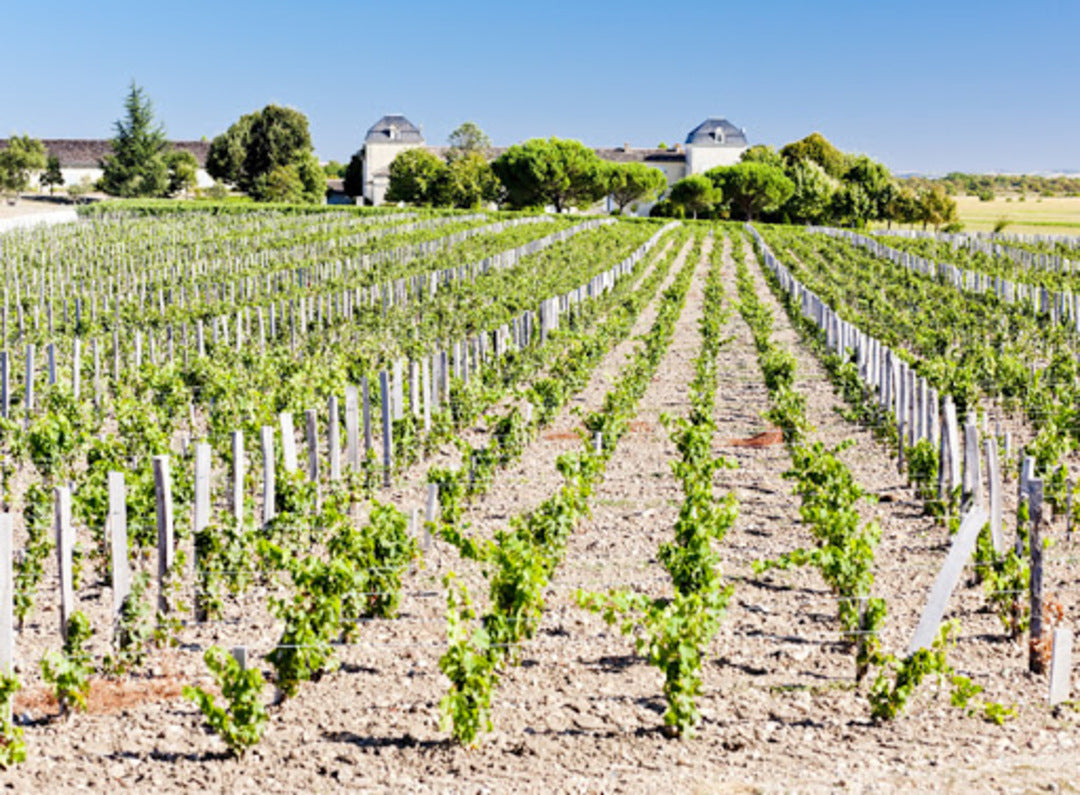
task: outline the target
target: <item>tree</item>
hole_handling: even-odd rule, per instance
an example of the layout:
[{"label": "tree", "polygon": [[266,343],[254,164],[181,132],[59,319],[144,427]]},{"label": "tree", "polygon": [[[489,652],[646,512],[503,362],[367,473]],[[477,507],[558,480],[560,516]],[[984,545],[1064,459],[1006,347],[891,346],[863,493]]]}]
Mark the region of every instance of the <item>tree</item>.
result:
[{"label": "tree", "polygon": [[168,145],[163,126],[155,126],[152,103],[142,88],[133,82],[124,103],[126,118],[116,121],[114,126],[116,134],[112,141],[113,154],[105,157],[102,162],[103,174],[100,183],[101,189],[112,195],[124,197],[161,197],[167,192],[169,177],[165,156]]},{"label": "tree", "polygon": [[873,204],[873,209],[869,220],[878,220],[886,218],[886,208],[893,189],[893,183],[891,173],[884,165],[864,155],[859,155],[851,160],[849,167],[844,176],[845,183],[859,185]]},{"label": "tree", "polygon": [[842,178],[847,168],[846,156],[817,131],[802,139],[788,144],[781,148],[780,154],[787,164],[791,165],[800,160],[810,160],[817,163],[823,167],[827,174],[835,178]]},{"label": "tree", "polygon": [[166,155],[166,162],[168,170],[168,195],[173,196],[186,193],[197,185],[197,178],[198,161],[194,154],[185,150],[173,150]]},{"label": "tree", "polygon": [[497,201],[501,191],[501,187],[489,163],[479,151],[463,152],[449,160],[441,174],[437,177],[434,190],[433,203],[442,206],[451,206],[463,209],[475,208],[487,202]]},{"label": "tree", "polygon": [[784,173],[782,169],[759,162],[744,162],[731,166],[722,166],[709,170],[706,175],[741,212],[747,221],[753,221],[758,214],[775,210],[791,197],[794,191],[794,184]]},{"label": "tree", "polygon": [[437,203],[439,185],[448,178],[448,167],[438,156],[422,148],[406,149],[396,156],[389,169],[389,185],[386,195],[387,201],[429,206]]},{"label": "tree", "polygon": [[750,147],[744,151],[740,157],[740,162],[756,162],[781,168],[785,165],[784,158],[772,147],[768,145],[761,144]]},{"label": "tree", "polygon": [[[212,141],[208,158],[207,168],[212,177],[235,185],[259,201],[279,200],[282,195],[296,195],[291,191],[284,191],[280,188],[294,176],[302,183],[301,201],[320,202],[325,194],[325,177],[313,152],[307,118],[300,111],[275,105],[269,105],[259,111],[243,116],[224,133]],[[288,180],[278,167],[293,167]],[[270,172],[276,172],[273,180],[269,179]]]},{"label": "tree", "polygon": [[843,226],[850,226],[862,229],[875,212],[874,202],[858,183],[845,183],[833,196],[830,208],[830,214],[834,223]]},{"label": "tree", "polygon": [[663,172],[653,167],[647,166],[643,163],[617,163],[607,166],[607,189],[618,207],[619,213],[623,212],[626,206],[635,201],[648,201],[660,194],[667,186],[667,179]]},{"label": "tree", "polygon": [[215,137],[211,142],[207,157],[207,171],[214,179],[234,185],[239,185],[249,139],[251,127],[257,113],[252,113],[243,116],[224,133]]},{"label": "tree", "polygon": [[577,141],[553,138],[533,139],[509,148],[492,165],[495,174],[505,188],[509,204],[515,208],[553,205],[557,213],[568,207],[586,208],[606,196],[605,164],[592,149]]},{"label": "tree", "polygon": [[321,167],[326,177],[331,179],[344,177],[345,165],[335,160],[331,160]]},{"label": "tree", "polygon": [[884,216],[890,229],[893,222],[904,224],[913,224],[919,221],[918,198],[916,192],[909,187],[897,185],[894,183],[885,205]]},{"label": "tree", "polygon": [[47,165],[46,151],[42,142],[27,135],[13,136],[9,139],[6,149],[0,150],[0,189],[17,194],[28,189],[32,175],[45,169]]},{"label": "tree", "polygon": [[248,133],[246,149],[238,186],[258,199],[257,191],[253,189],[259,178],[282,166],[296,166],[299,172],[300,162],[306,154],[312,153],[312,145],[306,116],[297,110],[269,104],[261,111],[255,114]]},{"label": "tree", "polygon": [[363,152],[357,151],[351,158],[344,171],[344,183],[343,187],[346,194],[351,197],[355,198],[363,196]]},{"label": "tree", "polygon": [[59,158],[54,155],[50,155],[47,159],[45,170],[40,179],[40,184],[49,188],[50,195],[52,195],[55,187],[64,185],[64,179]]},{"label": "tree", "polygon": [[788,174],[794,185],[793,193],[783,206],[783,211],[791,222],[810,224],[822,223],[827,217],[833,196],[841,183],[828,175],[819,164],[811,160],[799,160],[791,167]]},{"label": "tree", "polygon": [[722,190],[716,187],[712,180],[706,176],[698,174],[686,177],[673,184],[669,197],[672,204],[682,207],[696,219],[699,212],[707,210],[722,200],[723,196]]},{"label": "tree", "polygon": [[458,157],[470,153],[477,153],[485,156],[492,146],[491,140],[478,125],[470,121],[466,121],[453,131],[448,137],[450,149],[447,153],[447,160],[452,161]]},{"label": "tree", "polygon": [[950,197],[943,186],[938,183],[920,192],[917,205],[918,209],[918,220],[923,223],[923,229],[928,224],[932,224],[937,231],[943,225],[957,222],[957,206],[955,200]]},{"label": "tree", "polygon": [[314,152],[310,150],[296,157],[293,164],[297,168],[303,187],[302,201],[313,203],[321,203],[325,200],[328,188],[324,172]]},{"label": "tree", "polygon": [[299,169],[294,165],[278,165],[265,174],[261,174],[257,179],[255,189],[259,196],[259,201],[290,203],[299,203],[304,200],[305,186],[299,175]]}]

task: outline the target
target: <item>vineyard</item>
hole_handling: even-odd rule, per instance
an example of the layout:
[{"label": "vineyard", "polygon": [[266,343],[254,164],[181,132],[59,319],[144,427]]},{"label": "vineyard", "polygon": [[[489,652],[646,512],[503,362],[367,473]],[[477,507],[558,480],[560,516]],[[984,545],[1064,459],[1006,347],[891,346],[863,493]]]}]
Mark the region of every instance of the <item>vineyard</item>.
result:
[{"label": "vineyard", "polygon": [[608,791],[758,789],[1073,787],[1080,715],[1070,690],[1072,634],[1080,591],[1074,535],[1080,455],[1080,255],[1073,240],[850,232],[824,228],[446,211],[247,209],[176,211],[153,203],[95,207],[78,222],[0,234],[4,279],[0,335],[0,781],[22,792],[122,786],[143,789]]}]

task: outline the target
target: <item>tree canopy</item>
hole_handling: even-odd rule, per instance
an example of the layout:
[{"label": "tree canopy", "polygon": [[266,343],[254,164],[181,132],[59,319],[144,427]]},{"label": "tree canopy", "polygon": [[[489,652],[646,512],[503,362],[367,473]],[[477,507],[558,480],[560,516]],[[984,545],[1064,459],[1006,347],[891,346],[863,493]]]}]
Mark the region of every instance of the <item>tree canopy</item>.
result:
[{"label": "tree canopy", "polygon": [[483,130],[473,122],[467,120],[447,136],[450,149],[447,154],[447,158],[450,162],[460,156],[471,153],[477,153],[484,156],[492,146],[491,140]]},{"label": "tree canopy", "polygon": [[399,153],[391,164],[389,170],[389,187],[386,194],[386,200],[393,202],[403,202],[423,206],[430,206],[437,203],[439,183],[445,179],[446,165],[438,156],[423,148],[412,148]]},{"label": "tree canopy", "polygon": [[171,196],[185,193],[195,187],[197,183],[198,160],[190,151],[176,150],[169,152],[166,156],[166,163],[168,170],[168,185],[167,192]]},{"label": "tree canopy", "polygon": [[34,173],[45,170],[48,164],[45,148],[41,141],[27,135],[10,137],[6,148],[0,151],[0,189],[16,193],[26,190]]},{"label": "tree canopy", "polygon": [[781,148],[780,153],[786,163],[793,164],[800,160],[809,160],[817,163],[831,176],[835,178],[842,178],[847,168],[847,160],[844,154],[819,133],[815,132],[799,140],[788,144]]},{"label": "tree canopy", "polygon": [[207,172],[214,178],[223,182],[239,186],[251,127],[256,113],[244,115],[229,127],[226,132],[215,137],[211,142],[207,157]]},{"label": "tree canopy", "polygon": [[49,187],[50,195],[56,186],[60,186],[64,185],[65,180],[62,172],[59,157],[55,155],[49,155],[46,162],[46,166],[44,172],[40,178],[40,184]]},{"label": "tree canopy", "polygon": [[639,201],[648,201],[659,195],[667,186],[667,178],[661,170],[641,163],[614,163],[607,166],[607,189],[621,212],[631,203]]},{"label": "tree canopy", "polygon": [[744,219],[751,221],[761,213],[777,210],[794,192],[794,184],[779,167],[751,161],[712,169],[705,174],[722,191],[725,198],[740,211]]},{"label": "tree canopy", "polygon": [[344,173],[343,187],[346,194],[351,197],[355,198],[363,196],[363,154],[361,150],[352,155],[348,164],[345,166]]},{"label": "tree canopy", "polygon": [[721,201],[723,197],[722,189],[717,188],[711,179],[704,175],[699,174],[686,177],[676,182],[672,187],[669,198],[671,203],[682,208],[696,219],[699,212],[705,211]]},{"label": "tree canopy", "polygon": [[448,161],[436,187],[436,204],[447,205],[462,209],[476,208],[488,202],[498,201],[501,191],[501,186],[486,158],[480,151],[471,151],[457,154]]},{"label": "tree canopy", "polygon": [[772,146],[761,144],[751,146],[744,151],[740,157],[740,162],[756,162],[781,168],[785,166],[784,159]]},{"label": "tree canopy", "polygon": [[569,207],[585,208],[600,200],[607,192],[605,165],[594,150],[577,141],[553,138],[533,139],[511,147],[493,162],[492,168],[505,189],[508,203],[516,209],[552,205],[558,213]]},{"label": "tree canopy", "polygon": [[113,154],[106,156],[102,161],[103,174],[100,181],[100,188],[111,195],[125,197],[160,197],[168,192],[169,175],[165,157],[168,149],[164,128],[155,124],[152,102],[143,89],[133,82],[124,103],[125,117],[114,122],[115,136],[112,140]]},{"label": "tree canopy", "polygon": [[[275,105],[269,105],[261,110],[243,116],[224,133],[212,139],[206,170],[215,178],[233,184],[256,199],[266,201],[281,200],[281,196],[299,196],[295,201],[319,202],[325,194],[325,176],[313,152],[307,117],[300,111]],[[298,194],[292,189],[298,179],[302,188]]]},{"label": "tree canopy", "polygon": [[787,172],[793,184],[793,193],[783,207],[789,221],[794,223],[813,224],[820,223],[826,219],[833,196],[840,185],[839,181],[829,176],[817,162],[810,160],[798,160]]},{"label": "tree canopy", "polygon": [[954,223],[957,218],[957,206],[955,200],[948,195],[944,185],[933,185],[919,193],[916,206],[916,219],[922,223],[924,228],[930,223],[937,231],[943,225]]},{"label": "tree canopy", "polygon": [[850,184],[859,186],[867,196],[871,204],[870,214],[866,220],[883,220],[886,216],[886,212],[894,185],[891,174],[884,165],[864,155],[860,155],[850,159],[850,165],[844,176],[844,182]]}]

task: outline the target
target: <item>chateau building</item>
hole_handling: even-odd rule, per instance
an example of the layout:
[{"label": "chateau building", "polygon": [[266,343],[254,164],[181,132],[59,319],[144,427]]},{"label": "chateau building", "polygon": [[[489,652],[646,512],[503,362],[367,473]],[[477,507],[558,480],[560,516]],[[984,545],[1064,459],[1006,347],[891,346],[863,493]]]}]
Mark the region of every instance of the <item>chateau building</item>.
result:
[{"label": "chateau building", "polygon": [[[661,170],[665,175],[669,186],[688,175],[703,173],[717,166],[735,164],[749,145],[744,131],[723,118],[709,118],[690,131],[684,143],[671,149],[651,148],[633,148],[628,144],[618,148],[599,148],[595,150],[602,159],[614,162],[641,162]],[[447,147],[427,146],[420,128],[402,114],[392,114],[383,117],[368,130],[363,143],[363,200],[365,204],[383,205],[389,184],[389,166],[400,152],[415,148],[425,148],[441,156]],[[642,203],[637,206],[637,214],[647,215],[652,203]],[[506,149],[496,147],[489,150],[489,157],[496,158]]]}]

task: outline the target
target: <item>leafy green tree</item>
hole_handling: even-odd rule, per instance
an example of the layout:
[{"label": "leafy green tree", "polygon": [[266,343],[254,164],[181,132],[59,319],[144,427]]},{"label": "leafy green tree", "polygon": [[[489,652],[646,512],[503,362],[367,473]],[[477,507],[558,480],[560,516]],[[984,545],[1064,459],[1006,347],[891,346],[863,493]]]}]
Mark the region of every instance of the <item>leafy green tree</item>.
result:
[{"label": "leafy green tree", "polygon": [[669,217],[674,218],[685,218],[685,210],[682,205],[677,204],[673,202],[668,198],[664,198],[655,203],[651,208],[649,212],[649,216],[655,218]]},{"label": "leafy green tree", "polygon": [[886,203],[884,216],[890,228],[893,222],[904,224],[913,224],[919,222],[918,196],[913,189],[905,185],[898,185],[894,183],[893,188],[890,192]]},{"label": "leafy green tree", "polygon": [[442,206],[451,206],[463,209],[476,208],[487,202],[497,201],[501,192],[501,187],[489,163],[479,151],[471,151],[458,154],[450,159],[436,180],[434,191],[434,203]]},{"label": "leafy green tree", "polygon": [[326,197],[327,191],[326,176],[313,151],[309,151],[298,156],[294,163],[304,188],[302,200],[311,203],[322,203]]},{"label": "leafy green tree", "polygon": [[724,196],[739,210],[747,221],[753,221],[755,217],[761,213],[776,210],[791,197],[794,191],[794,184],[784,173],[782,169],[759,162],[744,162],[731,166],[722,166],[709,170],[706,175],[722,191]]},{"label": "leafy green tree", "polygon": [[783,211],[791,222],[810,224],[822,223],[827,220],[833,195],[840,186],[839,181],[829,176],[817,162],[810,160],[798,160],[790,169],[788,174],[794,185],[793,193],[783,206]]},{"label": "leafy green tree", "polygon": [[349,196],[355,198],[363,196],[363,155],[361,151],[357,151],[351,158],[344,171],[344,191]]},{"label": "leafy green tree", "polygon": [[780,154],[789,165],[801,160],[810,160],[821,165],[828,174],[835,178],[842,178],[847,168],[847,161],[845,155],[817,131],[802,139],[788,144],[781,148]]},{"label": "leafy green tree", "polygon": [[873,204],[873,209],[869,220],[880,220],[886,218],[886,208],[893,189],[893,183],[891,173],[884,165],[864,155],[859,155],[851,160],[849,167],[844,176],[844,182],[851,184],[856,184],[862,189]]},{"label": "leafy green tree", "polygon": [[763,144],[759,144],[750,147],[743,152],[740,158],[740,162],[755,162],[762,163],[780,168],[784,168],[785,164],[784,158],[771,146]]},{"label": "leafy green tree", "polygon": [[198,161],[194,154],[185,150],[173,150],[166,155],[166,162],[169,176],[168,195],[173,196],[186,193],[197,185],[197,178]]},{"label": "leafy green tree", "polygon": [[607,191],[604,163],[592,149],[577,141],[553,138],[533,139],[511,147],[491,164],[495,174],[506,190],[507,200],[511,207],[518,208],[552,205],[560,213],[567,207],[585,208],[602,199]]},{"label": "leafy green tree", "polygon": [[937,231],[943,226],[957,221],[957,206],[955,200],[947,194],[945,187],[939,184],[935,184],[931,187],[920,192],[917,204],[917,210],[918,220],[922,222],[924,230],[927,224],[932,224]]},{"label": "leafy green tree", "polygon": [[55,187],[64,185],[64,179],[59,158],[54,155],[50,155],[47,159],[45,170],[40,179],[40,185],[49,187],[50,195],[52,195]]},{"label": "leafy green tree", "polygon": [[230,126],[226,132],[215,137],[211,142],[207,157],[207,172],[215,179],[233,185],[239,185],[252,125],[257,113],[243,115],[239,120]]},{"label": "leafy green tree", "polygon": [[303,201],[304,195],[304,184],[300,177],[298,168],[294,165],[278,165],[267,173],[259,176],[253,188],[253,195],[257,194],[260,201],[287,203],[299,203]]},{"label": "leafy green tree", "polygon": [[262,201],[280,201],[282,195],[295,196],[293,178],[299,179],[301,187],[298,201],[320,202],[326,193],[325,176],[313,152],[307,118],[301,111],[269,104],[261,110],[244,116],[211,143],[207,167],[209,173],[217,179],[233,184],[256,199]]},{"label": "leafy green tree", "polygon": [[345,169],[345,165],[335,160],[331,160],[321,167],[326,177],[331,179],[342,178],[344,175]]},{"label": "leafy green tree", "polygon": [[448,167],[441,158],[425,149],[415,148],[406,150],[396,156],[389,169],[389,185],[386,195],[387,201],[429,206],[438,203],[439,185],[447,179]]},{"label": "leafy green tree", "polygon": [[251,190],[260,176],[269,173],[281,166],[295,166],[299,169],[301,160],[308,154],[313,153],[306,115],[297,110],[269,104],[255,115],[251,123],[238,186],[258,198],[257,191]]},{"label": "leafy green tree", "polygon": [[830,215],[833,222],[839,225],[860,228],[864,228],[869,220],[873,217],[876,210],[874,201],[858,183],[845,183],[833,196],[830,208]]},{"label": "leafy green tree", "polygon": [[697,218],[698,213],[708,210],[723,199],[723,193],[709,177],[700,174],[686,177],[678,181],[672,186],[669,198],[672,204],[682,207],[684,211],[692,214],[693,218]]},{"label": "leafy green tree", "polygon": [[477,153],[484,156],[492,146],[491,138],[477,125],[470,121],[466,121],[453,131],[448,137],[450,148],[447,154],[447,160],[452,161],[460,156],[471,153]]},{"label": "leafy green tree", "polygon": [[42,142],[27,135],[10,137],[6,148],[0,151],[0,189],[17,193],[26,190],[29,186],[32,174],[44,170],[47,165],[46,151]]},{"label": "leafy green tree", "polygon": [[144,90],[133,82],[124,103],[125,118],[116,121],[114,126],[116,134],[112,141],[113,153],[102,160],[103,175],[100,182],[101,189],[111,195],[125,197],[157,197],[165,195],[168,189],[169,175],[165,157],[168,147],[163,126],[155,124],[152,103]]},{"label": "leafy green tree", "polygon": [[607,171],[607,188],[618,208],[620,213],[624,211],[627,205],[637,201],[648,201],[657,196],[667,187],[667,179],[663,172],[653,167],[648,166],[643,163],[609,164]]}]

